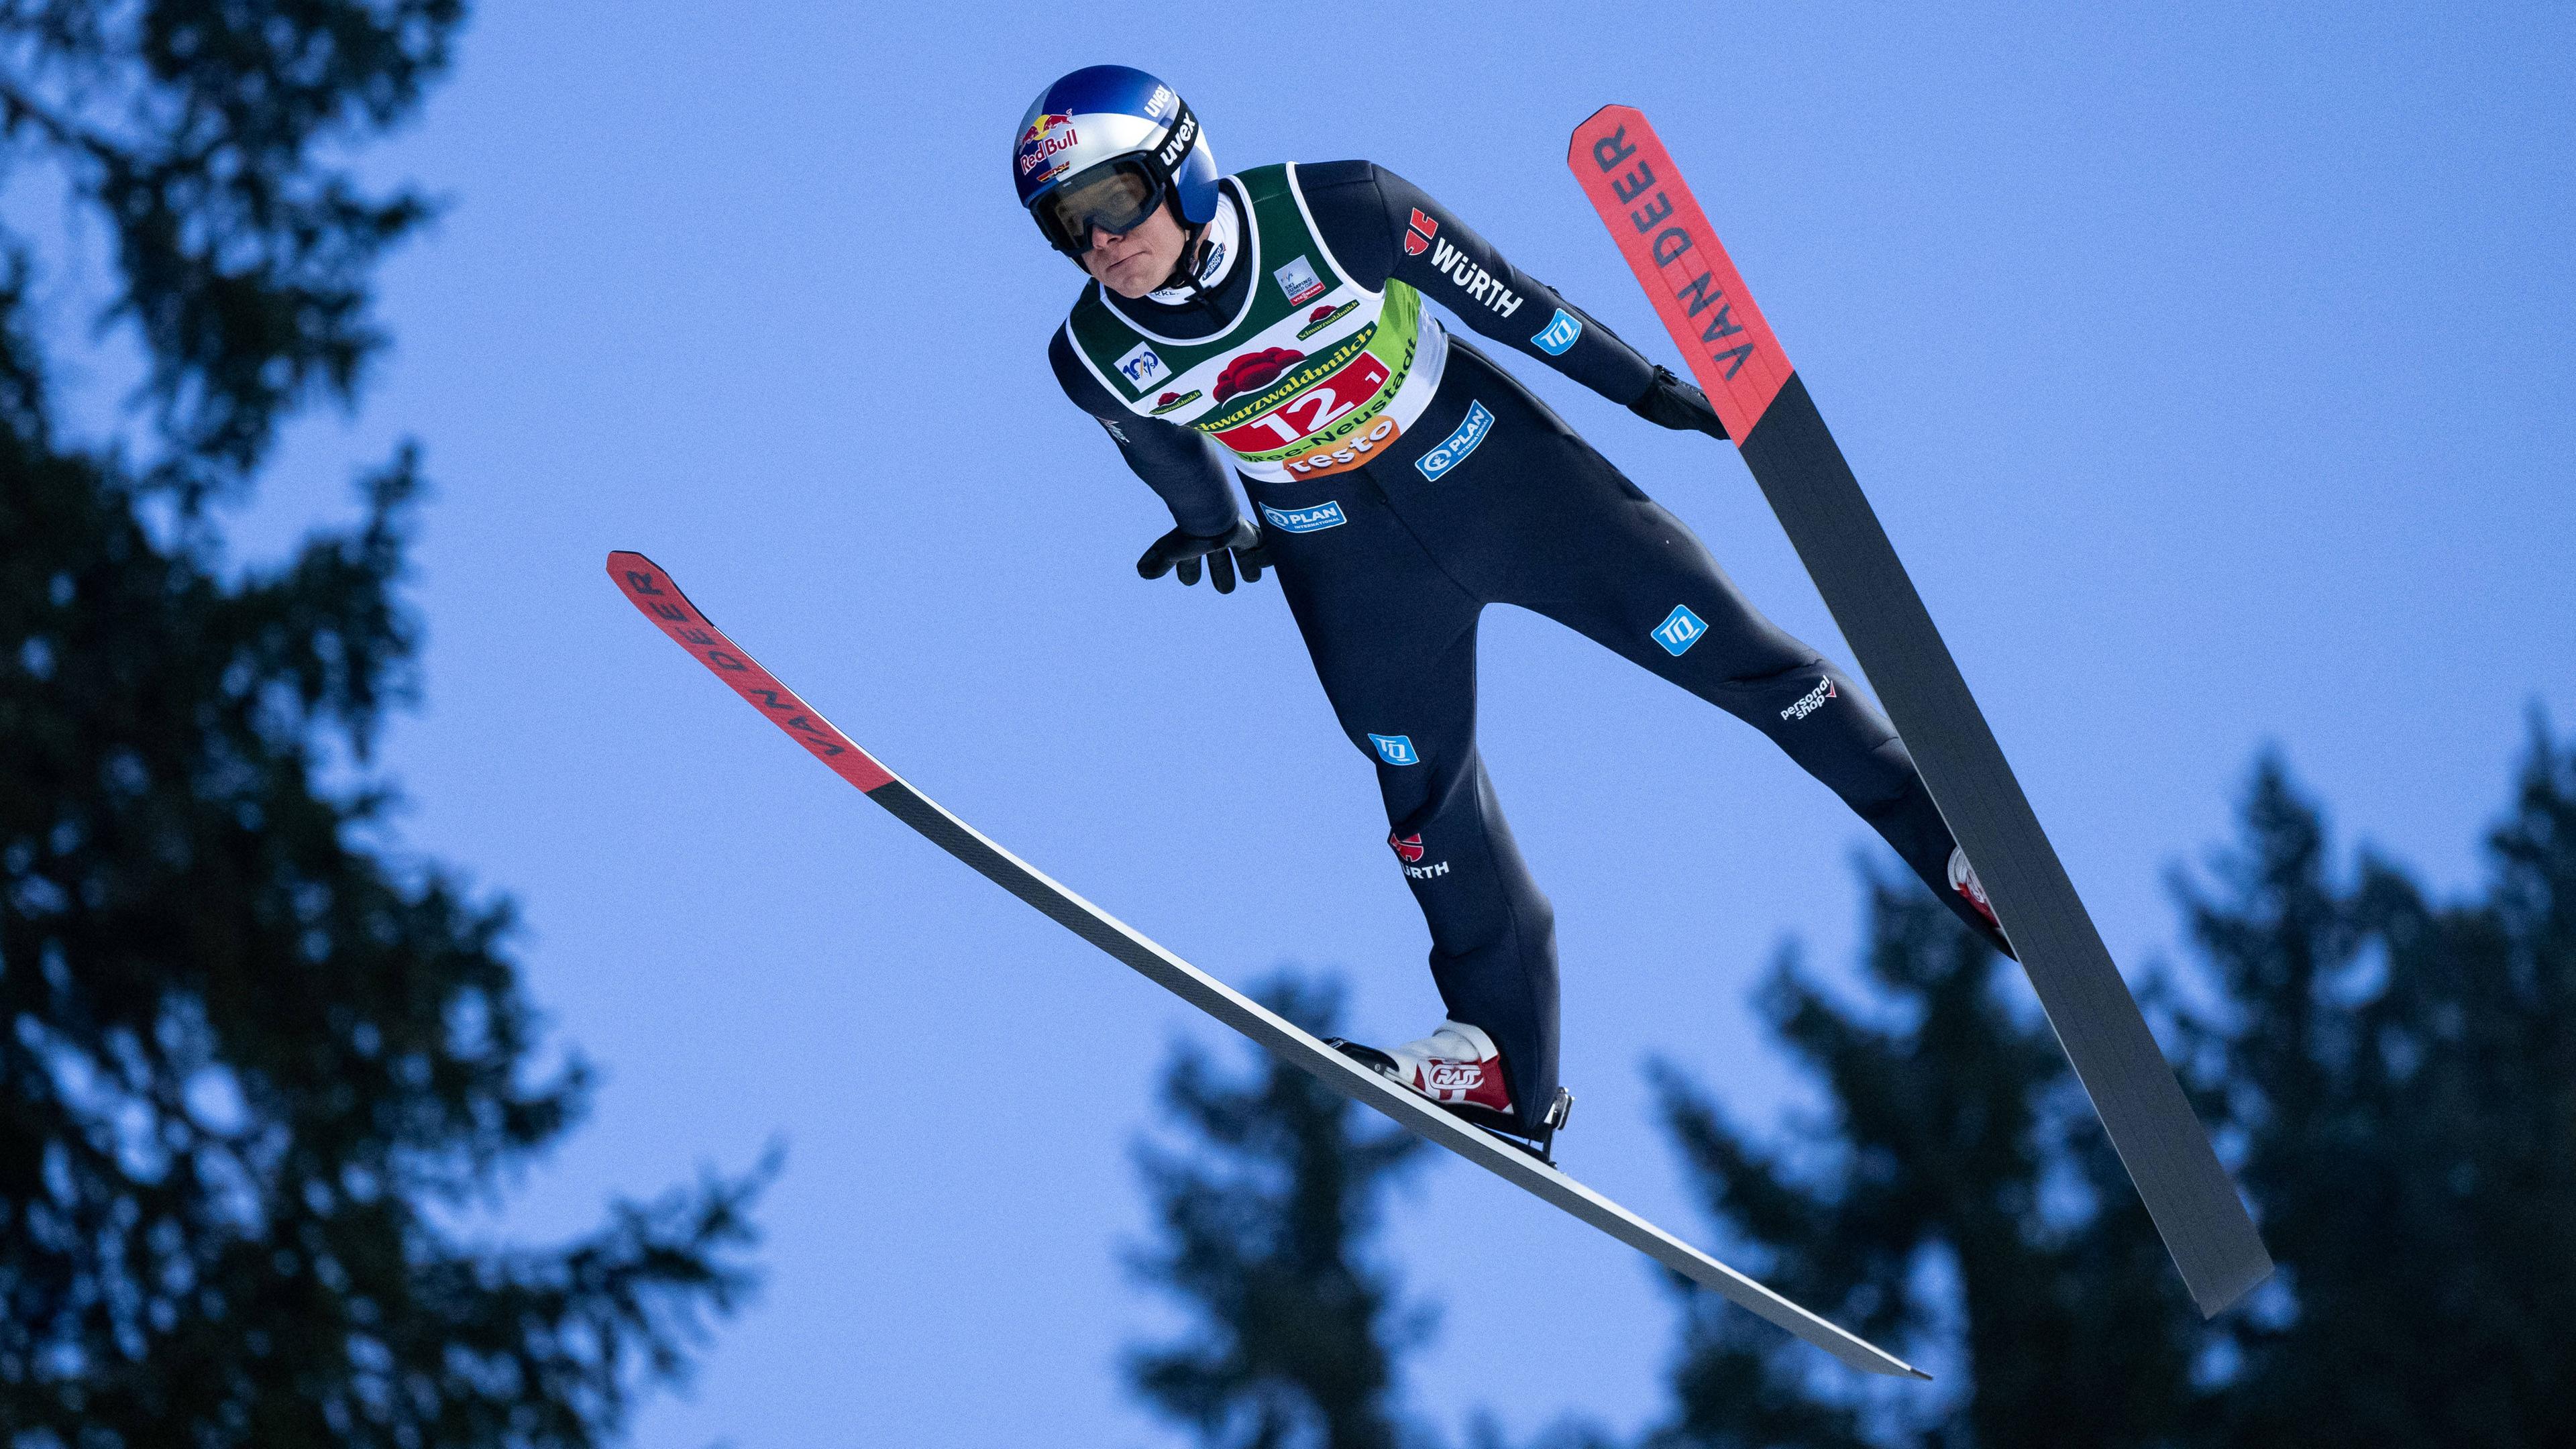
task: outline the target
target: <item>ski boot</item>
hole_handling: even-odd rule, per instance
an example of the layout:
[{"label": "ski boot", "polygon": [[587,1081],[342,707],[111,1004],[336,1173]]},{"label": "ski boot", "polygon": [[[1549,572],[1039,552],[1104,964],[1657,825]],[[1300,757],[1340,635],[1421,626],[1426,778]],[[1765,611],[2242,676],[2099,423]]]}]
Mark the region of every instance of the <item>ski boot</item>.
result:
[{"label": "ski boot", "polygon": [[2012,959],[2018,959],[2009,944],[1984,889],[1963,849],[1954,845],[1947,862],[1947,878],[1952,891],[1969,906],[1985,928],[1984,932],[2003,954]]},{"label": "ski boot", "polygon": [[1333,1036],[1326,1044],[1466,1121],[1553,1166],[1552,1139],[1570,1116],[1572,1093],[1560,1088],[1535,1131],[1521,1123],[1512,1103],[1497,1047],[1481,1028],[1446,1020],[1431,1035],[1388,1052]]}]

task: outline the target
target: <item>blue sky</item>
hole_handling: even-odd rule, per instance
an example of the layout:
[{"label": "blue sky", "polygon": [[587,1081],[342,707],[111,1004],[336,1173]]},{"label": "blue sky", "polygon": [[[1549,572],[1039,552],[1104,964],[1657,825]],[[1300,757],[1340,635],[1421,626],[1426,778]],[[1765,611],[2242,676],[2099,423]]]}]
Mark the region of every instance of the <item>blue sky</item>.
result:
[{"label": "blue sky", "polygon": [[[1002,895],[860,800],[637,619],[600,572],[610,547],[648,552],[763,661],[888,763],[992,836],[1203,966],[1241,982],[1287,959],[1351,973],[1357,1035],[1410,1037],[1435,1017],[1419,920],[1386,851],[1370,768],[1339,737],[1273,586],[1219,599],[1128,571],[1166,519],[1050,381],[1040,353],[1077,280],[1013,207],[1003,159],[1021,108],[1058,71],[1112,59],[1158,71],[1190,97],[1225,166],[1365,155],[1405,174],[1631,340],[1674,358],[1560,159],[1572,125],[1610,100],[1653,118],[1838,434],[2116,953],[2133,972],[2174,952],[2164,873],[2220,840],[2252,753],[2275,740],[2353,833],[2462,888],[2534,699],[2576,726],[2575,510],[2572,21],[2564,7],[1912,6],[1119,9],[487,3],[423,121],[367,161],[449,197],[446,219],[385,269],[382,313],[397,340],[361,413],[300,424],[236,538],[252,557],[347,509],[348,476],[412,433],[437,483],[413,593],[428,622],[428,708],[393,729],[385,758],[413,795],[407,841],[521,900],[527,977],[562,1032],[608,1068],[596,1116],[490,1229],[542,1237],[592,1221],[604,1199],[790,1145],[767,1205],[769,1288],[714,1344],[694,1394],[647,1409],[639,1445],[1172,1443],[1123,1398],[1115,1350],[1173,1321],[1118,1266],[1144,1215],[1127,1153],[1188,1010]],[[1483,734],[1494,778],[1561,921],[1574,1172],[1653,1217],[1704,1235],[1649,1120],[1639,1061],[1663,1053],[1756,1122],[1804,1099],[1752,1022],[1745,994],[1786,937],[1838,972],[1854,938],[1859,825],[1751,732],[1542,620],[1499,609],[1485,623]],[[1573,1409],[1628,1427],[1656,1412],[1672,1317],[1643,1260],[1455,1162],[1403,1197],[1392,1241],[1415,1286],[1447,1306],[1414,1399],[1443,1420],[1486,1404],[1517,1432]],[[1541,394],[1689,523],[1775,618],[1841,658],[1841,642],[1738,460],[1540,375]]]}]

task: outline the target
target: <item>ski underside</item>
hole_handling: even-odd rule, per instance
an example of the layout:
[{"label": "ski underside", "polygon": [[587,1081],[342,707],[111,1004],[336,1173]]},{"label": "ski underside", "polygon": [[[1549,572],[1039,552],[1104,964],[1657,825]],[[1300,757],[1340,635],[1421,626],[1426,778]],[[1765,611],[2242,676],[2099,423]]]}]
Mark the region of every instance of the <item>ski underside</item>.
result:
[{"label": "ski underside", "polygon": [[692,605],[666,573],[641,554],[619,550],[608,555],[607,570],[620,589],[660,629],[837,774],[932,842],[1086,941],[1348,1099],[1379,1111],[1413,1133],[1452,1151],[1861,1371],[1923,1380],[1930,1376],[1711,1257],[1525,1151],[1453,1116],[1365,1067],[1141,934],[991,841],[889,770],[764,669]]},{"label": "ski underside", "polygon": [[2266,1249],[1887,536],[1819,413],[1661,142],[1639,110],[1609,105],[1575,129],[1567,161],[1720,416],[1914,759],[1931,796],[1971,861],[2056,1034],[2200,1310],[2212,1316],[2239,1299],[2273,1270]]}]

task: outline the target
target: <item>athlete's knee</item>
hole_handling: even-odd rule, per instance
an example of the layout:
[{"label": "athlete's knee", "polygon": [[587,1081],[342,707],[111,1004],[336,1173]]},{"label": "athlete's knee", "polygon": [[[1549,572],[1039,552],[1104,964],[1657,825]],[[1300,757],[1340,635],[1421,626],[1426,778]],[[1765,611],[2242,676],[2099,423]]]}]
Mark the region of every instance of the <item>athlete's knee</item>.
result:
[{"label": "athlete's knee", "polygon": [[1381,765],[1403,769],[1421,767],[1434,753],[1427,738],[1417,744],[1416,734],[1408,732],[1379,733],[1363,728],[1351,728],[1348,733],[1352,743],[1360,752]]},{"label": "athlete's knee", "polygon": [[1787,726],[1801,722],[1819,711],[1827,701],[1844,698],[1844,686],[1814,651],[1779,652],[1765,651],[1713,661],[1710,674],[1687,683],[1693,692],[1776,737]]},{"label": "athlete's knee", "polygon": [[1828,677],[1829,669],[1820,654],[1802,647],[1782,655],[1771,655],[1744,660],[1722,683],[1725,687],[1764,694],[1779,692],[1784,685],[1796,685],[1791,694],[1802,694],[1817,681]]}]

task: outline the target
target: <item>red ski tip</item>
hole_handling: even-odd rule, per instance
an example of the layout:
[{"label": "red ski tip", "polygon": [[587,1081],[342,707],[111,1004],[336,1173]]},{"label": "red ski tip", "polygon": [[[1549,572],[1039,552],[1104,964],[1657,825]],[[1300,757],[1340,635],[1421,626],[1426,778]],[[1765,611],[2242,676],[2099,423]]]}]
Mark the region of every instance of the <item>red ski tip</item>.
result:
[{"label": "red ski tip", "polygon": [[1748,438],[1793,370],[1705,215],[1645,116],[1632,106],[1604,106],[1576,128],[1569,143],[1568,164],[1613,237],[1727,428],[1739,445]]},{"label": "red ski tip", "polygon": [[862,792],[874,791],[897,778],[762,667],[694,607],[667,574],[641,553],[619,550],[608,553],[607,570],[613,581],[646,617],[775,724]]}]

